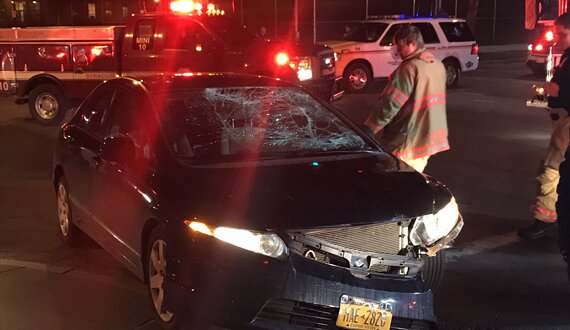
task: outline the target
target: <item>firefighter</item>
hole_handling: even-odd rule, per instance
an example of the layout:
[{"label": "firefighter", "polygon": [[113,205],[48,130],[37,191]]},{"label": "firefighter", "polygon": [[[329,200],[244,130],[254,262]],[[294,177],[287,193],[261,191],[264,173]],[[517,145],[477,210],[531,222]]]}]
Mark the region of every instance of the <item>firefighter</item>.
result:
[{"label": "firefighter", "polygon": [[559,172],[560,174],[560,180],[557,188],[558,198],[556,205],[559,239],[558,237],[559,248],[562,256],[567,266],[567,273],[569,281],[570,279],[570,147],[565,154],[565,160],[561,163]]},{"label": "firefighter", "polygon": [[558,197],[556,190],[560,178],[559,168],[569,143],[570,118],[568,114],[570,109],[570,63],[569,59],[570,53],[570,14],[566,13],[558,17],[555,21],[555,32],[557,43],[565,50],[559,65],[555,70],[552,80],[544,85],[545,94],[548,95],[548,105],[553,126],[553,130],[544,163],[542,172],[537,178],[539,189],[535,200],[532,206],[532,212],[535,219],[531,226],[517,230],[518,235],[524,239],[536,239],[548,236],[553,237],[556,232],[557,213],[555,204]]},{"label": "firefighter", "polygon": [[375,134],[381,131],[379,141],[386,151],[391,152],[419,172],[423,172],[430,156],[449,149],[446,110],[446,76],[443,64],[424,48],[424,42],[419,29],[412,25],[405,25],[394,34],[394,42],[402,61],[398,67],[391,75],[388,83],[381,93],[379,107],[372,111],[365,122],[365,126]]}]

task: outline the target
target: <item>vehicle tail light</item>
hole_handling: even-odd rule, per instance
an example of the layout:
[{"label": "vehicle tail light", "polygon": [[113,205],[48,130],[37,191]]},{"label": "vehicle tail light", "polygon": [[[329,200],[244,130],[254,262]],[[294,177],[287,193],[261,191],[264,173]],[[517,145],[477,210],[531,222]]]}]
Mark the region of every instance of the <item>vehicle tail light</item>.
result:
[{"label": "vehicle tail light", "polygon": [[537,52],[543,52],[545,48],[544,47],[543,45],[539,43],[540,44],[536,44],[534,47],[534,51]]},{"label": "vehicle tail light", "polygon": [[472,44],[471,50],[471,54],[474,55],[478,55],[479,51],[479,47],[477,43],[473,43],[475,44]]}]

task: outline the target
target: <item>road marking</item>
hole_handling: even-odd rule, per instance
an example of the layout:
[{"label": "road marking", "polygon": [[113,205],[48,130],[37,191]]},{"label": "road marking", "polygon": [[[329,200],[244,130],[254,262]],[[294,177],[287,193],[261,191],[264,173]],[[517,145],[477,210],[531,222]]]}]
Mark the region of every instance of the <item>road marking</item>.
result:
[{"label": "road marking", "polygon": [[110,276],[105,275],[101,275],[79,270],[69,267],[56,266],[34,262],[0,258],[0,265],[18,267],[13,270],[25,268],[40,271],[54,273],[64,276],[72,276],[74,277],[117,287],[141,294],[146,295],[146,286],[135,278],[131,281],[122,281]]},{"label": "road marking", "polygon": [[521,241],[521,238],[517,235],[515,231],[513,231],[501,235],[493,236],[473,241],[457,249],[454,249],[447,251],[447,254],[453,258],[458,258],[472,255],[495,249],[502,247]]}]

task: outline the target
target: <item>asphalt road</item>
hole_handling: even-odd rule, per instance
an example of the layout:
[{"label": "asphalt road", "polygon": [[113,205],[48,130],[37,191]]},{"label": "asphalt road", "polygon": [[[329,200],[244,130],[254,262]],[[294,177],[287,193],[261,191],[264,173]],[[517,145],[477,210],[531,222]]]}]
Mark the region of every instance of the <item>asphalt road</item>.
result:
[{"label": "asphalt road", "polygon": [[[448,110],[451,150],[434,156],[425,171],[448,184],[456,196],[465,219],[465,226],[454,249],[446,252],[449,262],[444,284],[436,294],[436,310],[443,329],[535,328],[570,329],[570,287],[562,261],[557,252],[554,239],[546,239],[529,243],[520,241],[514,233],[517,228],[530,224],[529,206],[533,197],[535,176],[539,161],[548,142],[550,123],[545,111],[526,109],[524,101],[532,95],[530,88],[539,79],[530,75],[522,63],[482,63],[478,71],[462,75],[459,87],[448,92]],[[0,99],[0,259],[14,259],[72,268],[108,278],[125,287],[143,286],[104,251],[95,246],[69,248],[62,246],[58,238],[54,191],[50,181],[51,161],[57,128],[39,126],[30,119],[26,106],[16,106],[10,98]],[[347,96],[336,105],[354,121],[361,122],[375,105],[382,82],[372,85],[366,93]]]}]

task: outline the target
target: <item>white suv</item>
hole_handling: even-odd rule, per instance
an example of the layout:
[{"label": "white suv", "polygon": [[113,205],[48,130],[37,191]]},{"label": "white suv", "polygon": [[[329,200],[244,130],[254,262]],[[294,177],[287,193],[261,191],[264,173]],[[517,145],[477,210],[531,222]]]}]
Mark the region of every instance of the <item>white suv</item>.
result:
[{"label": "white suv", "polygon": [[358,92],[364,90],[373,78],[388,77],[395,69],[401,61],[393,44],[393,34],[404,24],[413,24],[420,29],[425,43],[425,47],[445,64],[447,76],[447,86],[452,87],[456,85],[462,71],[475,70],[479,65],[478,46],[465,20],[449,18],[424,18],[392,19],[379,19],[363,21],[352,26],[350,31],[343,40],[321,42],[334,49],[336,57],[336,71],[343,74],[345,89],[349,92]]}]

